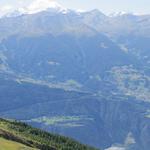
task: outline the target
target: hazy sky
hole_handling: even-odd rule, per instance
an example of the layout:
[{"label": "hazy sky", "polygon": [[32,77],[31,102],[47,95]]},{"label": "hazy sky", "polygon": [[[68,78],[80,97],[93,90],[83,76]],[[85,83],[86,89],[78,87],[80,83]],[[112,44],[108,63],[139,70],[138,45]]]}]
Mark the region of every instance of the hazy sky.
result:
[{"label": "hazy sky", "polygon": [[[131,13],[144,14],[150,14],[150,0],[57,0],[57,2],[58,2],[65,7],[73,9],[78,9],[89,10],[97,8],[103,12],[107,14],[111,14],[110,13],[123,11]],[[13,5],[17,7],[18,6],[27,5],[33,1],[36,1],[34,0],[0,0],[0,11],[5,8],[6,9],[10,8],[9,7],[9,5]]]}]

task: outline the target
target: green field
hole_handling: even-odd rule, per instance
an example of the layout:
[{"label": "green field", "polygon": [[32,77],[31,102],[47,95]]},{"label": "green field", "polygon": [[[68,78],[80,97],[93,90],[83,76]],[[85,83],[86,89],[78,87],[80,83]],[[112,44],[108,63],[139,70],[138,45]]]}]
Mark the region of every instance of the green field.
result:
[{"label": "green field", "polygon": [[37,150],[32,148],[31,148],[19,143],[11,141],[1,138],[0,139],[0,150]]}]

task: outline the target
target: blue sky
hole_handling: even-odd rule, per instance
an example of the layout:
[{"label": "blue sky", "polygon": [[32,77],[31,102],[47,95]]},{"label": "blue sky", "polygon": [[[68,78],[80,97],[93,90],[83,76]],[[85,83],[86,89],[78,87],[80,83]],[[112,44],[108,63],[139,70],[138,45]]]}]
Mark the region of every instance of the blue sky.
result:
[{"label": "blue sky", "polygon": [[[150,14],[150,0],[57,0],[57,2],[58,2],[65,7],[73,9],[78,9],[89,10],[97,8],[103,12],[107,14],[110,14],[114,12],[118,12],[123,11],[131,13],[144,14]],[[16,7],[29,5],[32,1],[36,1],[34,0],[0,0],[0,8],[5,7],[7,8],[8,6],[13,5]]]}]

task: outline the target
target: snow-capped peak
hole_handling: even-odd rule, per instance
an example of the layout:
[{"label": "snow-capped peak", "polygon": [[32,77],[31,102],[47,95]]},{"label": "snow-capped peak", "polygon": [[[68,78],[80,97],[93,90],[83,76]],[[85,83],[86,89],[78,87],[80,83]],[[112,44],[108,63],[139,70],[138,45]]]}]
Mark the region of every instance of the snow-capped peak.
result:
[{"label": "snow-capped peak", "polygon": [[23,7],[16,8],[13,6],[2,7],[0,13],[0,18],[3,17],[12,17],[19,16],[23,14],[32,14],[37,13],[43,11],[56,12],[60,12],[64,14],[68,13],[69,10],[61,6],[60,4],[53,0],[35,0],[27,6]]},{"label": "snow-capped peak", "polygon": [[34,0],[28,7],[24,8],[24,13],[29,14],[37,13],[38,12],[47,10],[51,10],[59,12],[64,12],[64,13],[68,10],[60,5],[60,4],[53,0]]},{"label": "snow-capped peak", "polygon": [[130,12],[120,11],[122,12],[115,12],[110,14],[109,16],[112,17],[118,17],[130,15],[130,16],[133,15],[133,16],[137,14],[135,14]]}]

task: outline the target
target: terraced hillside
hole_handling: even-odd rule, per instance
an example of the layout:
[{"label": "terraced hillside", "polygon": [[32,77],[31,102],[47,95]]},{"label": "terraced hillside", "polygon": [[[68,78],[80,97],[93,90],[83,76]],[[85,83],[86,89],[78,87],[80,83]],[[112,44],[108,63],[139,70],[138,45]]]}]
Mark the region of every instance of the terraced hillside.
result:
[{"label": "terraced hillside", "polygon": [[0,119],[0,150],[38,150],[36,149],[45,150],[88,150],[95,150],[95,149],[81,144],[73,140],[66,137],[62,137],[58,135],[51,134],[38,129],[32,128],[32,127],[27,125],[27,124],[14,121],[10,121],[2,119]]}]

